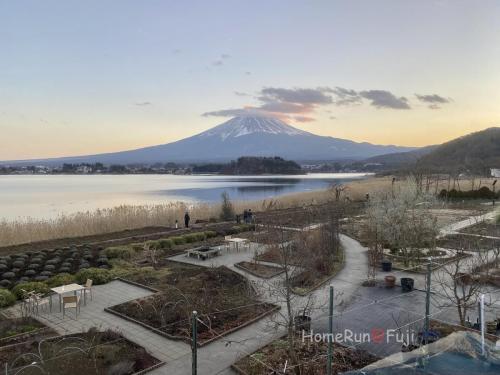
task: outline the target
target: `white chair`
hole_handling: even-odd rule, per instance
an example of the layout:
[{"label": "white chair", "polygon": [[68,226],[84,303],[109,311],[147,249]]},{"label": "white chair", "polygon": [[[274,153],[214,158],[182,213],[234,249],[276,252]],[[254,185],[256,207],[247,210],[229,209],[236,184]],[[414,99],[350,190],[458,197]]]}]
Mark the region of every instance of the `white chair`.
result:
[{"label": "white chair", "polygon": [[87,279],[86,283],[83,290],[85,300],[86,302],[86,297],[87,293],[90,293],[91,299],[92,301],[93,299],[93,290],[92,288],[93,284],[93,280],[89,279]]},{"label": "white chair", "polygon": [[75,309],[75,314],[77,319],[80,308],[80,297],[75,295],[76,296],[71,296],[63,297],[62,303],[63,317],[64,319],[66,309],[73,308]]},{"label": "white chair", "polygon": [[226,252],[229,252],[231,248],[231,242],[227,241],[233,238],[232,237],[231,235],[226,235],[224,238],[226,242],[225,242],[224,246],[226,250]]},{"label": "white chair", "polygon": [[34,294],[32,298],[33,302],[33,309],[36,313],[36,315],[39,315],[40,311],[40,309],[46,307],[50,312],[52,309],[51,297],[45,297],[41,294]]}]

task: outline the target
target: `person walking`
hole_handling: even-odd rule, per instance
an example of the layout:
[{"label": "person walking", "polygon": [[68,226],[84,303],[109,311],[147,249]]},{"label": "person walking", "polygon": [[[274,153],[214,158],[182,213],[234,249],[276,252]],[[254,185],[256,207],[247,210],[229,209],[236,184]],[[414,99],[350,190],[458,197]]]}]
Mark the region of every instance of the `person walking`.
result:
[{"label": "person walking", "polygon": [[190,217],[188,212],[186,211],[185,215],[184,216],[185,227],[188,228],[189,228]]}]

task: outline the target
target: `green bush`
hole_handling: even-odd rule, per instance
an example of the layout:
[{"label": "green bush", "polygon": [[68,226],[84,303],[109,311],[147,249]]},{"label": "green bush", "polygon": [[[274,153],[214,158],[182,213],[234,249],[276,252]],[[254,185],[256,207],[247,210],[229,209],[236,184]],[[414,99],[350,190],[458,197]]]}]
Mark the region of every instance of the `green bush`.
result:
[{"label": "green bush", "polygon": [[144,248],[143,243],[134,243],[128,246],[131,247],[135,252],[139,252],[143,251]]},{"label": "green bush", "polygon": [[196,233],[191,233],[183,236],[186,242],[189,243],[197,242],[197,237]]},{"label": "green bush", "polygon": [[16,297],[13,293],[6,289],[0,288],[0,308],[2,308],[10,306],[14,304],[16,300]]},{"label": "green bush", "polygon": [[208,238],[213,238],[218,236],[217,232],[213,231],[206,231],[204,232],[207,239]]},{"label": "green bush", "polygon": [[47,283],[45,282],[27,282],[23,283],[20,283],[15,286],[12,290],[12,291],[18,299],[21,299],[25,297],[24,292],[33,292],[45,295],[46,294],[50,291],[50,290]]},{"label": "green bush", "polygon": [[207,237],[205,233],[206,232],[197,232],[199,233],[195,233],[195,234],[197,241],[205,241]]},{"label": "green bush", "polygon": [[130,246],[115,246],[113,247],[109,247],[104,250],[105,255],[110,259],[131,259],[135,254],[135,250]]},{"label": "green bush", "polygon": [[149,246],[149,248],[155,249],[159,249],[161,246],[159,242],[160,241],[153,240],[149,240],[145,242],[145,245]]},{"label": "green bush", "polygon": [[60,286],[65,285],[71,284],[75,282],[75,276],[68,273],[61,273],[57,275],[52,277],[46,281],[47,285],[51,288]]},{"label": "green bush", "polygon": [[113,279],[113,274],[109,270],[105,269],[91,268],[87,268],[89,269],[84,269],[79,271],[75,276],[76,281],[80,284],[84,284],[88,278],[92,280],[94,285],[105,284],[109,282]]},{"label": "green bush", "polygon": [[184,236],[175,236],[170,238],[176,246],[177,245],[181,245],[186,243],[186,238],[185,240]]},{"label": "green bush", "polygon": [[222,201],[221,208],[220,219],[224,221],[230,221],[234,219],[235,215],[234,209],[231,201],[227,192],[224,191],[221,195]]},{"label": "green bush", "polygon": [[174,243],[171,239],[167,238],[168,239],[161,239],[158,241],[161,248],[164,249],[169,249],[173,248],[174,244]]}]

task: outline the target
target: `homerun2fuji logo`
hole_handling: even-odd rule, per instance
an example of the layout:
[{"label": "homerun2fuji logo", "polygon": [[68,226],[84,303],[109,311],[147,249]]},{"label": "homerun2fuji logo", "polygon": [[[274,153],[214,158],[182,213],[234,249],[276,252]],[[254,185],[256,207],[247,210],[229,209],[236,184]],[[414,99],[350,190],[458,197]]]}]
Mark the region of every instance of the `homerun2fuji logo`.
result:
[{"label": "homerun2fuji logo", "polygon": [[404,332],[394,329],[373,328],[368,332],[354,332],[349,329],[345,329],[344,331],[331,334],[327,333],[315,333],[311,330],[308,332],[302,330],[302,341],[304,342],[308,341],[313,342],[328,342],[330,338],[332,342],[349,344],[356,343],[374,343],[379,344],[396,342],[402,344],[415,341],[416,333],[411,330]]}]

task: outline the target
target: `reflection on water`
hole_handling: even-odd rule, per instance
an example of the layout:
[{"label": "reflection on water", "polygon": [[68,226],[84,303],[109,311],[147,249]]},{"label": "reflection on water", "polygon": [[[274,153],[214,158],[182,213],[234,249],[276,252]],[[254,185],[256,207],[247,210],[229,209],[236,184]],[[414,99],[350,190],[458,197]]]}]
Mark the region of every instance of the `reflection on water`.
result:
[{"label": "reflection on water", "polygon": [[81,211],[90,211],[127,204],[132,205],[154,204],[181,201],[189,203],[204,202],[220,202],[222,192],[227,191],[232,200],[255,200],[268,199],[284,194],[322,189],[327,188],[330,184],[367,177],[363,174],[312,174],[295,176],[222,176],[200,175],[184,176],[160,175],[50,175],[0,176],[0,218],[9,220],[20,217],[52,218],[62,213],[69,214]]}]

